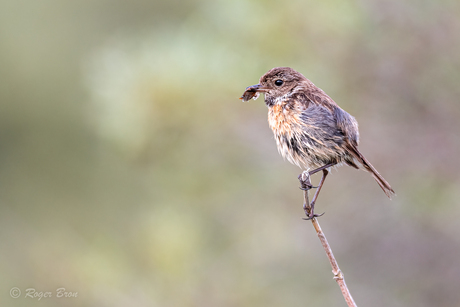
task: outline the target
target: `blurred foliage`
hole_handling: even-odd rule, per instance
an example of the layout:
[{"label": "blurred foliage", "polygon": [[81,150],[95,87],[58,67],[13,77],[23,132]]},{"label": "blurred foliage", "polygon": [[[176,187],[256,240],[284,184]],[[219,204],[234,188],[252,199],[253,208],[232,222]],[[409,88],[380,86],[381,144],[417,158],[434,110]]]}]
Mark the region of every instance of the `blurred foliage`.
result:
[{"label": "blurred foliage", "polygon": [[[457,287],[460,274],[459,205],[460,97],[460,3],[456,1],[407,1],[385,0],[359,1],[160,1],[4,1],[0,2],[0,142],[0,281],[2,306],[305,306],[344,306],[343,298],[331,275],[327,260],[310,224],[302,221],[302,195],[296,178],[300,170],[279,158],[266,118],[266,108],[261,99],[246,104],[237,99],[247,86],[257,83],[259,77],[272,67],[289,65],[307,76],[360,121],[361,150],[398,192],[391,203],[368,174],[344,167],[329,177],[317,206],[328,213],[320,220],[357,303],[364,306],[455,306],[460,299]],[[52,292],[61,287],[78,294],[78,298],[24,298],[26,288]],[[24,293],[17,300],[9,296],[10,288],[17,287]]]}]

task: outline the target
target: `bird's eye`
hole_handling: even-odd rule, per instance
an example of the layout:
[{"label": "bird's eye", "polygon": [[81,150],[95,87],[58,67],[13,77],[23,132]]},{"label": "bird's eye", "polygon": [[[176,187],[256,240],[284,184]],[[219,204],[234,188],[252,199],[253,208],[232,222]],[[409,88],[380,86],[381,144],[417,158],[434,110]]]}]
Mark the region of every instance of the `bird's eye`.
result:
[{"label": "bird's eye", "polygon": [[283,81],[279,79],[275,81],[275,85],[277,86],[281,86],[283,83]]}]

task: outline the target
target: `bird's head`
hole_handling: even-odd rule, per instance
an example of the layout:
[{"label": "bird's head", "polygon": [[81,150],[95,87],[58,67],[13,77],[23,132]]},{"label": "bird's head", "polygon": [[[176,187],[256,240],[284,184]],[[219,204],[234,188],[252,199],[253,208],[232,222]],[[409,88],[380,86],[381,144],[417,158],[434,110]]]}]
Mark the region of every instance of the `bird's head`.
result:
[{"label": "bird's head", "polygon": [[287,96],[295,91],[297,87],[303,86],[309,80],[300,73],[289,67],[277,67],[270,70],[261,77],[258,84],[248,87],[241,98],[243,101],[247,101],[252,98],[257,99],[259,93],[265,93],[265,100],[267,104],[271,104],[278,98]]}]

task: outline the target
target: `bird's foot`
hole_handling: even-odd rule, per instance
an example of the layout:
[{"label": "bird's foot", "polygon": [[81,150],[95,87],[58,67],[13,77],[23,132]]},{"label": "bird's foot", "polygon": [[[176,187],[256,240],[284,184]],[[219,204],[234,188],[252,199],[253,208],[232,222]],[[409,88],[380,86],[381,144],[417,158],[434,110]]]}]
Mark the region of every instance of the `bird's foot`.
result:
[{"label": "bird's foot", "polygon": [[303,220],[310,220],[317,217],[323,216],[326,213],[324,212],[321,214],[314,214],[313,211],[309,213],[306,212],[307,218],[303,218]]},{"label": "bird's foot", "polygon": [[319,217],[325,214],[325,212],[324,212],[321,214],[315,214],[314,212],[315,204],[315,200],[312,200],[312,201],[307,207],[306,203],[304,203],[303,208],[305,213],[307,217],[308,218],[302,218],[305,220],[310,220],[314,218]]},{"label": "bird's foot", "polygon": [[300,187],[301,190],[307,191],[313,188],[317,188],[312,185],[310,179],[310,175],[308,170],[307,170],[303,172],[298,176],[299,181],[301,186]]}]

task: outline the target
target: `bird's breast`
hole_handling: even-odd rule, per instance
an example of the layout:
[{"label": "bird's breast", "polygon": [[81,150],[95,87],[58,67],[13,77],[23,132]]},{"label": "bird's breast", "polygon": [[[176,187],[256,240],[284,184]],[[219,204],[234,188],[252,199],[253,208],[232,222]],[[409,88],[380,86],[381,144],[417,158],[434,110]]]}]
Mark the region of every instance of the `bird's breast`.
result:
[{"label": "bird's breast", "polygon": [[300,138],[302,134],[302,124],[300,118],[301,112],[295,109],[292,105],[286,104],[276,104],[270,107],[269,106],[268,119],[269,125],[274,134],[278,150],[282,156],[292,163],[302,167],[305,161],[304,160],[305,153],[302,147],[302,142]]},{"label": "bird's breast", "polygon": [[269,108],[268,117],[269,126],[273,131],[276,135],[285,135],[291,137],[294,133],[293,129],[301,125],[300,116],[300,112],[296,112],[296,110],[286,105],[276,104]]}]

